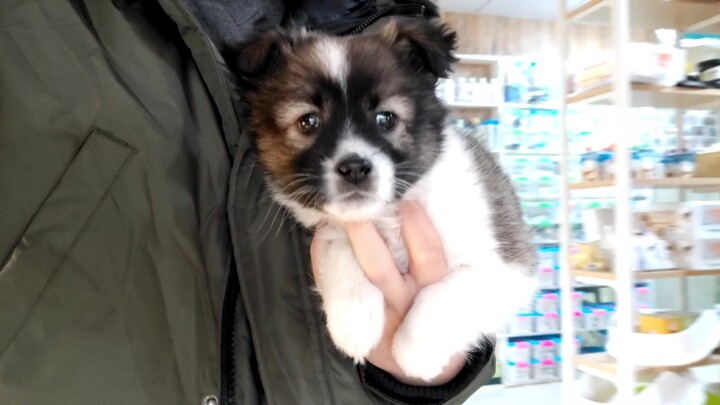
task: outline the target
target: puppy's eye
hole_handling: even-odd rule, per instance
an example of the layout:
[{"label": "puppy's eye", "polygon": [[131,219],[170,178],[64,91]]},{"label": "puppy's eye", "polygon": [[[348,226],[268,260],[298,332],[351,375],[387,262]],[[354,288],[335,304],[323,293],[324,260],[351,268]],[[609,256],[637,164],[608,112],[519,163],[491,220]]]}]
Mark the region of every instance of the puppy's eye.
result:
[{"label": "puppy's eye", "polygon": [[390,130],[395,126],[396,122],[396,116],[394,113],[385,111],[386,112],[379,112],[376,116],[376,124],[381,128],[385,130]]},{"label": "puppy's eye", "polygon": [[306,134],[310,133],[318,129],[320,125],[320,117],[315,113],[309,113],[302,116],[298,121],[298,126],[301,131]]}]

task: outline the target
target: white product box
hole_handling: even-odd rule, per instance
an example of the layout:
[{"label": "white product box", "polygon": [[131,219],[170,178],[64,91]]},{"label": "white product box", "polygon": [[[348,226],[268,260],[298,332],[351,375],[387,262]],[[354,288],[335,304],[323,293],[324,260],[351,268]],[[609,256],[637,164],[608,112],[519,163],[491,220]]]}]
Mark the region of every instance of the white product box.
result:
[{"label": "white product box", "polygon": [[693,202],[685,202],[677,209],[677,225],[683,234],[690,235],[696,235],[706,233],[716,233],[720,234],[720,201],[695,201]]},{"label": "white product box", "polygon": [[573,310],[577,311],[581,310],[583,303],[585,293],[581,291],[575,291],[573,292],[572,293],[572,304]]},{"label": "white product box", "polygon": [[534,332],[535,328],[535,323],[537,316],[533,313],[521,313],[515,315],[511,320],[509,329],[511,334],[517,335],[520,334],[530,333]]},{"label": "white product box", "polygon": [[555,270],[552,268],[546,267],[538,269],[538,284],[539,288],[554,288],[557,284],[555,277]]},{"label": "white product box", "polygon": [[548,359],[553,360],[556,356],[557,351],[556,346],[554,341],[550,339],[545,340],[541,340],[537,342],[537,345],[533,345],[534,352],[531,360],[540,361]]},{"label": "white product box", "polygon": [[559,298],[558,294],[552,293],[548,293],[544,294],[539,294],[536,298],[536,311],[542,313],[555,312],[559,312]]},{"label": "white product box", "polygon": [[548,359],[533,363],[533,367],[534,371],[533,376],[535,380],[547,380],[557,378],[558,375],[557,366],[554,360]]},{"label": "white product box", "polygon": [[560,321],[558,313],[554,312],[550,312],[548,313],[541,314],[537,318],[536,331],[544,333],[551,333],[559,331],[560,325]]},{"label": "white product box", "polygon": [[516,342],[509,342],[506,348],[507,349],[506,354],[507,360],[513,363],[524,362],[530,362],[532,357],[531,350],[531,346],[530,342],[526,341],[520,341]]},{"label": "white product box", "polygon": [[719,236],[692,240],[678,241],[676,244],[678,251],[678,260],[683,267],[694,270],[710,270],[720,268],[720,234]]},{"label": "white product box", "polygon": [[528,382],[532,379],[532,375],[531,366],[529,362],[521,362],[515,363],[509,362],[505,362],[505,366],[503,370],[503,374],[504,378],[508,384],[520,384]]}]

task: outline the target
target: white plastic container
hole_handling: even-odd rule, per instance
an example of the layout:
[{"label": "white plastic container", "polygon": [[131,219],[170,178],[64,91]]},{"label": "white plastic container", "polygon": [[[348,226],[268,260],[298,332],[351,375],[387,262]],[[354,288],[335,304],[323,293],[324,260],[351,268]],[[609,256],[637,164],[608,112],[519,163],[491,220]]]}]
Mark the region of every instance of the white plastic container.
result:
[{"label": "white plastic container", "polygon": [[476,93],[474,98],[476,102],[483,104],[491,104],[491,90],[487,78],[484,77],[477,80]]},{"label": "white plastic container", "polygon": [[506,354],[507,360],[514,363],[521,362],[530,362],[532,357],[531,350],[531,346],[530,342],[526,341],[520,341],[516,342],[509,342],[506,348],[507,350]]},{"label": "white plastic container", "polygon": [[559,317],[558,313],[554,312],[546,313],[540,315],[537,319],[536,331],[543,333],[551,333],[559,331],[560,326],[559,321]]},{"label": "white plastic container", "polygon": [[513,384],[519,384],[527,382],[532,379],[532,375],[530,363],[526,362],[520,362],[518,363],[509,363],[508,371],[510,382]]},{"label": "white plastic container", "polygon": [[543,267],[538,270],[538,284],[539,288],[552,288],[556,286],[555,276],[555,272],[553,268]]},{"label": "white plastic container", "polygon": [[474,102],[479,103],[479,92],[478,79],[474,77],[467,78],[466,90],[464,91],[465,95],[463,101]]},{"label": "white plastic container", "polygon": [[514,335],[525,334],[534,332],[535,326],[535,314],[529,313],[521,313],[515,315],[510,322],[510,333]]},{"label": "white plastic container", "polygon": [[585,328],[585,321],[584,312],[581,310],[576,310],[578,311],[574,311],[573,316],[575,324],[574,324],[576,329],[580,330],[584,330]]},{"label": "white plastic container", "polygon": [[635,301],[637,309],[646,309],[652,307],[652,302],[651,291],[650,287],[646,287],[635,287]]},{"label": "white plastic container", "polygon": [[601,308],[588,308],[582,311],[585,317],[585,325],[586,329],[591,330],[595,330],[606,329],[608,322],[608,313],[607,309]]},{"label": "white plastic container", "polygon": [[571,297],[572,295],[572,307],[574,311],[578,311],[582,309],[584,298],[585,293],[581,291],[573,291]]},{"label": "white plastic container", "polygon": [[708,233],[720,233],[720,201],[695,201],[693,202],[685,202],[678,208],[677,223],[678,227],[682,228],[684,233],[690,235]]},{"label": "white plastic container", "polygon": [[503,102],[503,89],[502,84],[499,78],[492,78],[490,81],[490,89],[491,87],[490,95],[491,93],[490,99],[490,103],[494,104],[498,104]]},{"label": "white plastic container", "polygon": [[689,241],[676,243],[680,252],[678,256],[681,264],[688,269],[699,270],[711,270],[720,268],[720,234],[715,237],[700,238]]},{"label": "white plastic container", "polygon": [[559,312],[559,299],[558,294],[552,293],[547,293],[545,294],[540,294],[538,298],[538,304],[535,309],[539,312],[544,313]]},{"label": "white plastic container", "polygon": [[456,95],[454,99],[457,101],[465,102],[469,101],[470,90],[468,84],[468,79],[462,77],[457,79],[456,88]]},{"label": "white plastic container", "polygon": [[556,356],[557,351],[556,349],[555,342],[550,339],[545,340],[540,340],[537,345],[534,349],[532,360],[538,361],[547,360],[553,360]]},{"label": "white plastic container", "polygon": [[547,360],[538,361],[533,363],[533,380],[551,380],[557,378],[558,375],[557,366],[553,359],[545,359]]},{"label": "white plastic container", "polygon": [[713,309],[704,311],[700,317],[687,329],[677,333],[669,334],[654,334],[632,333],[628,341],[618,342],[614,326],[608,329],[608,341],[606,346],[608,354],[615,356],[620,345],[624,348],[623,352],[631,356],[634,364],[644,367],[667,367],[682,366],[698,362],[711,354],[720,343],[720,315]]},{"label": "white plastic container", "polygon": [[451,78],[447,78],[449,79],[445,79],[443,84],[444,98],[445,102],[453,102],[457,100],[457,85],[455,80]]}]

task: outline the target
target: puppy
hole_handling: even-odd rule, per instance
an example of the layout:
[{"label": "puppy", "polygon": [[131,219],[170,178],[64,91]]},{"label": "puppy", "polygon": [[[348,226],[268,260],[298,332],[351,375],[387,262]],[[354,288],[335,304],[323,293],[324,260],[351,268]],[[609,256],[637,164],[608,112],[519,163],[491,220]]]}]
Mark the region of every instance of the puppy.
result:
[{"label": "puppy", "polygon": [[421,290],[394,338],[393,355],[408,376],[429,380],[439,375],[454,354],[491,346],[494,334],[532,295],[536,286],[533,276],[536,259],[513,187],[493,156],[477,138],[463,135],[446,126],[447,111],[434,93],[438,78],[449,75],[457,35],[438,21],[391,21],[379,32],[349,37],[334,37],[312,32],[271,31],[225,56],[250,107],[250,127],[255,136],[259,159],[266,170],[266,182],[276,201],[287,208],[306,228],[325,223],[316,236],[329,240],[328,255],[318,259],[316,284],[323,301],[329,334],[337,347],[360,364],[381,339],[384,326],[384,298],[380,291],[366,278],[355,257],[342,225],[348,221],[372,221],[388,244],[401,271],[408,272],[408,256],[401,235],[397,212],[399,201],[409,200],[425,208],[442,240],[450,270],[446,278]]}]

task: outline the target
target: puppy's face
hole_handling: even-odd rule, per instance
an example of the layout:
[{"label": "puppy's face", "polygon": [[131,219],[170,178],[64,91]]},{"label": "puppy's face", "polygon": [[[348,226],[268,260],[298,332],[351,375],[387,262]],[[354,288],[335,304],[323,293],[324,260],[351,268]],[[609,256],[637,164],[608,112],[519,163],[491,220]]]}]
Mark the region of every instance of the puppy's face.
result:
[{"label": "puppy's face", "polygon": [[244,81],[251,109],[251,129],[255,133],[260,160],[268,171],[268,181],[277,199],[294,210],[298,218],[331,218],[342,221],[371,219],[400,196],[431,167],[440,151],[445,110],[433,92],[438,78],[446,75],[453,60],[451,55],[456,35],[439,24],[423,21],[403,24],[392,22],[382,32],[353,37],[334,37],[306,32],[294,34],[279,32],[268,34],[247,46],[237,58],[239,75]]}]

